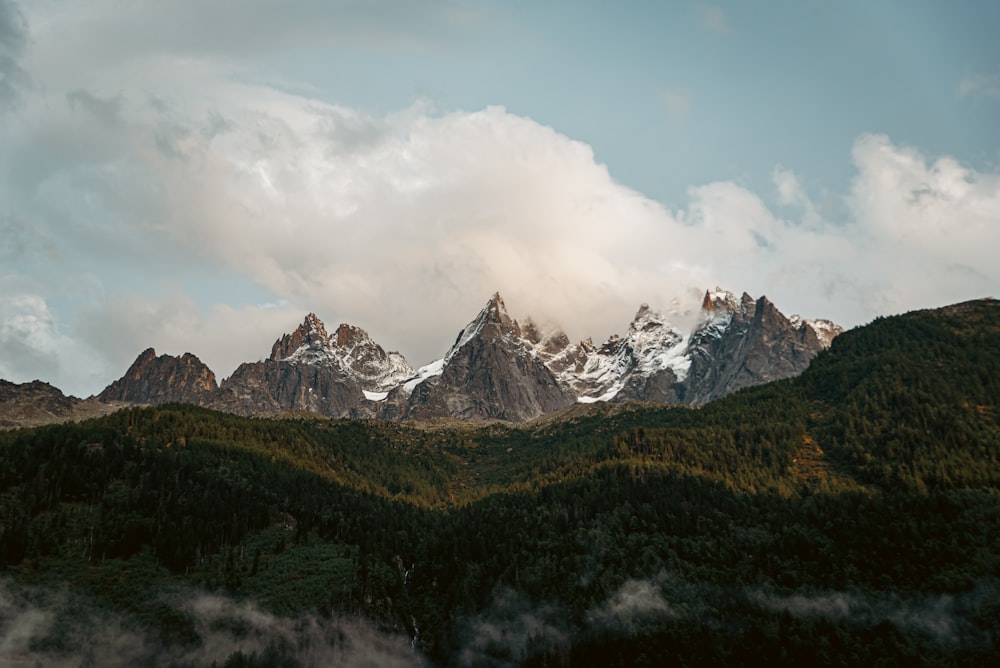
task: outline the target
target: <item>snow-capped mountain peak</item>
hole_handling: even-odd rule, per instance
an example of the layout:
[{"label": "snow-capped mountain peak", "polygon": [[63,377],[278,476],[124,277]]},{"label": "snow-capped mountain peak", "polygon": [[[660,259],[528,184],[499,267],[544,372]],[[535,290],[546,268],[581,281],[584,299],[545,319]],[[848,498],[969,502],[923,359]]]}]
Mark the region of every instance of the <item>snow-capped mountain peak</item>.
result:
[{"label": "snow-capped mountain peak", "polygon": [[487,326],[494,325],[501,333],[521,338],[521,329],[517,322],[511,318],[499,293],[495,292],[484,307],[474,319],[462,329],[453,345],[446,354],[444,358],[444,364],[448,362],[468,343],[483,332]]},{"label": "snow-capped mountain peak", "polygon": [[833,339],[844,331],[844,328],[826,319],[817,319],[806,321],[816,334],[824,348],[829,348]]},{"label": "snow-capped mountain peak", "polygon": [[715,291],[707,290],[702,302],[702,311],[712,315],[724,313],[731,313],[735,311],[738,305],[735,294],[729,291],[716,287]]},{"label": "snow-capped mountain peak", "polygon": [[339,358],[342,367],[348,370],[368,390],[378,393],[383,393],[394,387],[411,375],[414,371],[399,352],[387,352],[370,338],[366,331],[358,327],[344,323],[340,325],[336,331],[331,348],[335,356]]},{"label": "snow-capped mountain peak", "polygon": [[329,367],[334,368],[358,381],[367,391],[379,393],[397,385],[414,372],[398,352],[386,353],[383,348],[374,342],[364,329],[344,323],[339,326],[333,336],[329,335],[324,324],[314,313],[310,313],[293,333],[282,336],[272,347],[271,361]]},{"label": "snow-capped mountain peak", "polygon": [[419,368],[411,372],[401,385],[403,395],[408,395],[420,384],[429,379],[441,376],[445,368],[466,345],[482,334],[485,328],[490,325],[497,327],[501,331],[521,337],[521,328],[509,315],[500,293],[496,291],[490,298],[475,318],[471,321],[460,331],[453,344],[443,357]]},{"label": "snow-capped mountain peak", "polygon": [[[718,288],[704,292],[700,318],[691,331],[681,331],[662,313],[643,302],[623,336],[611,335],[598,347],[588,339],[574,345],[560,329],[544,329],[529,318],[521,325],[511,317],[500,294],[494,293],[479,312],[459,333],[444,357],[413,371],[398,353],[385,353],[362,329],[343,323],[330,337],[316,315],[310,313],[298,330],[276,342],[273,354],[285,353],[281,361],[326,365],[337,368],[361,384],[369,401],[382,401],[398,386],[400,400],[412,403],[415,389],[422,386],[419,396],[443,391],[435,388],[443,376],[447,383],[483,382],[487,387],[509,372],[504,365],[517,358],[526,361],[514,363],[519,370],[541,364],[548,372],[534,371],[536,381],[554,383],[582,403],[642,398],[662,401],[687,401],[688,375],[703,376],[705,360],[717,357],[719,346],[736,346],[729,357],[742,360],[744,332],[759,312],[768,320],[761,327],[788,327],[803,333],[801,346],[824,347],[842,330],[828,321],[808,321],[794,316],[787,320],[764,298],[758,300],[745,293],[738,297],[732,292]],[[503,349],[504,368],[483,369],[486,380],[472,380],[485,354],[491,356]],[[723,377],[714,380],[698,379],[698,393],[720,392],[711,384],[729,382]],[[454,374],[445,375],[452,365],[457,365]],[[692,369],[697,357],[699,369]]]},{"label": "snow-capped mountain peak", "polygon": [[292,334],[286,334],[276,341],[272,348],[269,360],[276,361],[285,360],[292,356],[301,353],[304,357],[312,350],[315,356],[322,356],[323,352],[330,347],[330,337],[322,321],[313,313],[309,313]]},{"label": "snow-capped mountain peak", "polygon": [[[582,403],[613,400],[629,384],[647,384],[651,378],[669,373],[671,382],[683,381],[690,366],[690,359],[685,356],[687,338],[682,332],[670,324],[664,315],[651,309],[648,304],[641,304],[625,336],[612,335],[597,349],[587,342],[567,348],[561,355],[553,357],[548,363],[559,380],[572,388]],[[566,360],[572,360],[575,364],[567,364]]]},{"label": "snow-capped mountain peak", "polygon": [[668,369],[673,371],[678,380],[683,380],[690,366],[690,359],[685,356],[687,338],[682,332],[668,322],[662,314],[652,311],[647,304],[642,304],[631,325],[626,339],[631,348],[635,364],[634,371],[647,375]]},{"label": "snow-capped mountain peak", "polygon": [[513,322],[508,313],[504,302],[499,292],[495,292],[488,301],[480,315],[485,314],[487,322],[505,325],[509,325]]},{"label": "snow-capped mountain peak", "polygon": [[560,384],[546,365],[535,346],[545,341],[558,346],[542,335],[538,327],[531,321],[523,328],[509,314],[499,293],[495,293],[476,317],[461,330],[452,346],[443,358],[423,367],[404,383],[395,398],[391,393],[388,402],[403,400],[405,405],[404,411],[411,417],[433,416],[444,407],[452,415],[524,420],[538,416],[548,411],[568,405],[574,398],[566,387]]},{"label": "snow-capped mountain peak", "polygon": [[841,329],[829,321],[786,317],[769,301],[718,289],[705,292],[699,319],[689,331],[676,328],[668,318],[686,318],[690,314],[675,307],[669,317],[642,303],[623,336],[612,335],[597,347],[590,338],[573,344],[563,331],[526,319],[522,326],[510,316],[498,292],[462,330],[444,356],[414,372],[399,353],[384,351],[363,329],[344,323],[331,334],[315,313],[309,313],[295,330],[275,341],[268,360],[244,363],[217,387],[209,370],[192,356],[159,360],[152,350],[143,353],[124,378],[108,387],[105,394],[117,401],[152,402],[181,399],[244,415],[287,409],[311,410],[333,417],[379,417],[387,419],[450,417],[527,420],[575,402],[642,400],[667,403],[702,404],[741,388],[798,374]]}]

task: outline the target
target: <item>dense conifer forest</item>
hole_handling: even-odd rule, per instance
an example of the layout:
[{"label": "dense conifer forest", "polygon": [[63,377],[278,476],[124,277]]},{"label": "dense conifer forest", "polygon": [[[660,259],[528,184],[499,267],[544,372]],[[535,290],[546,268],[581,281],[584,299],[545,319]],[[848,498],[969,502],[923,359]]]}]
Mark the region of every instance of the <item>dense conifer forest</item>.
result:
[{"label": "dense conifer forest", "polygon": [[0,433],[0,625],[9,659],[100,666],[110,639],[93,628],[117,628],[117,655],[141,663],[182,666],[326,665],[332,656],[354,664],[503,666],[766,665],[995,665],[1000,655],[1000,303],[984,300],[883,319],[843,334],[800,377],[746,390],[699,408],[631,404],[579,406],[524,426],[500,423],[332,421],[305,415],[252,420],[184,405],[126,409],[96,420]]}]

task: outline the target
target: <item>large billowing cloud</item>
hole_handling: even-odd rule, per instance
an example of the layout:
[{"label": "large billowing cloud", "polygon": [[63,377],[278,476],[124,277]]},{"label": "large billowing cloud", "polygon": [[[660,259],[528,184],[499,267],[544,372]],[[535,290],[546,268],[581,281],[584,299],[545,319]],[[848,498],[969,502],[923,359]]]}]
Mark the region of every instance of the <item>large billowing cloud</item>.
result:
[{"label": "large billowing cloud", "polygon": [[[147,345],[170,353],[195,352],[223,377],[242,359],[258,359],[310,309],[334,326],[343,320],[365,327],[379,342],[421,365],[440,355],[493,291],[500,290],[516,316],[527,314],[562,325],[573,338],[602,337],[625,328],[640,301],[662,308],[693,309],[702,290],[716,285],[771,297],[783,310],[854,325],[880,314],[988,295],[1000,284],[992,249],[1000,247],[1000,174],[972,170],[947,157],[930,159],[881,135],[862,136],[851,153],[857,172],[850,191],[814,201],[793,171],[775,168],[773,193],[756,193],[732,181],[693,185],[685,205],[673,211],[616,182],[587,145],[501,107],[442,112],[420,103],[391,114],[372,113],[276,88],[235,69],[194,33],[184,54],[131,37],[117,48],[131,57],[119,61],[104,52],[136,16],[126,11],[115,26],[75,23],[74,42],[62,52],[46,40],[60,22],[33,25],[33,87],[0,122],[0,229],[11,232],[0,237],[1,279],[26,288],[9,290],[0,331],[0,371],[20,381],[30,366],[80,395],[98,391],[93,368],[84,373],[66,355],[39,363],[36,353],[67,342],[84,350],[109,382]],[[217,287],[219,275],[264,299],[229,300]],[[239,29],[216,49],[234,54],[249,37]],[[102,67],[67,66],[66,59],[100,58]],[[107,40],[93,57],[84,48],[87,36]],[[30,338],[24,314],[51,338]]]},{"label": "large billowing cloud", "polygon": [[[70,239],[94,258],[173,279],[192,263],[223,267],[263,287],[278,299],[319,312],[324,318],[358,323],[420,364],[442,353],[453,335],[497,289],[516,311],[558,321],[578,336],[603,336],[624,326],[641,300],[665,303],[710,278],[690,282],[689,231],[659,205],[615,183],[589,147],[500,108],[435,115],[418,106],[380,118],[268,89],[212,82],[192,101],[107,96],[80,87],[67,93],[64,100],[15,145],[15,155],[32,166],[14,179],[25,209],[36,215],[47,238]],[[102,348],[129,349],[180,338],[166,335],[191,319],[168,303],[142,308],[134,304],[135,316],[127,327],[109,327],[120,338],[155,311],[146,344],[127,336],[129,345],[110,344],[107,336],[94,337]],[[87,310],[87,332],[102,318],[124,319],[119,299],[102,316],[99,306]],[[203,348],[197,351],[211,362],[220,356]],[[206,336],[191,336],[204,347]]]},{"label": "large billowing cloud", "polygon": [[996,260],[997,243],[1000,239],[1000,174],[977,172],[946,156],[930,162],[914,149],[894,146],[886,136],[865,136],[855,143],[853,156],[859,172],[847,201],[858,232],[854,241],[864,255],[865,263],[880,280],[875,284],[885,288],[882,300],[871,305],[871,310],[890,310],[995,293],[1000,284],[1000,264]]}]

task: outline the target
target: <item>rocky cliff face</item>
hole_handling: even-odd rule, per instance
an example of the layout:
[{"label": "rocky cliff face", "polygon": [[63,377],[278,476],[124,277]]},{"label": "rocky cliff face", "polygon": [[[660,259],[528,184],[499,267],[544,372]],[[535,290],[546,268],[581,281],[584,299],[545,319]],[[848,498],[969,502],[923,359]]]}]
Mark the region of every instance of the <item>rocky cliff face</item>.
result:
[{"label": "rocky cliff face", "polygon": [[718,291],[706,293],[702,308],[702,319],[691,336],[688,352],[691,362],[689,378],[681,393],[682,402],[689,404],[704,403],[746,387],[790,377],[802,373],[819,350],[825,349],[842,329],[827,321],[819,321],[819,325],[797,317],[787,318],[765,297],[754,299],[745,292],[738,301],[732,293]]},{"label": "rocky cliff face", "polygon": [[358,410],[364,401],[363,391],[359,383],[335,366],[267,360],[262,362],[244,363],[228,378],[223,381],[219,391],[209,406],[215,409],[246,416],[256,415],[288,410],[302,410],[337,418],[366,416]]},{"label": "rocky cliff face", "polygon": [[315,367],[329,367],[349,376],[370,392],[381,392],[394,387],[414,372],[398,352],[387,352],[370,338],[365,329],[342,323],[331,337],[327,332],[324,325],[315,314],[309,313],[299,327],[291,334],[285,334],[273,344],[271,355],[267,361]]},{"label": "rocky cliff face", "polygon": [[169,402],[204,404],[210,401],[218,388],[214,373],[194,355],[187,353],[180,356],[158,355],[150,348],[141,353],[122,378],[112,383],[96,397],[103,402],[121,401],[140,404],[157,404]]},{"label": "rocky cliff face", "polygon": [[37,380],[28,383],[18,384],[0,380],[0,428],[13,428],[63,419],[72,416],[74,408],[80,399],[65,396],[60,390],[48,384]]},{"label": "rocky cliff face", "polygon": [[450,417],[523,421],[571,404],[575,401],[575,395],[560,385],[553,374],[534,353],[533,346],[517,322],[510,317],[499,294],[495,294],[476,318],[463,329],[444,358],[421,369],[414,378],[391,392],[379,414],[385,418],[415,418]]},{"label": "rocky cliff face", "polygon": [[337,352],[341,361],[341,365],[349,375],[356,379],[368,393],[378,393],[386,391],[398,385],[413,374],[413,370],[399,352],[386,352],[382,347],[375,343],[363,329],[347,324],[341,324],[336,331],[333,340],[333,347]]},{"label": "rocky cliff face", "polygon": [[412,370],[399,353],[387,353],[360,328],[342,323],[332,337],[316,314],[310,313],[296,330],[279,338],[274,344],[269,358],[262,362],[242,364],[228,379],[224,380],[212,407],[243,415],[249,415],[285,410],[304,410],[334,417],[371,417],[375,411],[373,400],[383,398],[384,393],[412,374]]}]

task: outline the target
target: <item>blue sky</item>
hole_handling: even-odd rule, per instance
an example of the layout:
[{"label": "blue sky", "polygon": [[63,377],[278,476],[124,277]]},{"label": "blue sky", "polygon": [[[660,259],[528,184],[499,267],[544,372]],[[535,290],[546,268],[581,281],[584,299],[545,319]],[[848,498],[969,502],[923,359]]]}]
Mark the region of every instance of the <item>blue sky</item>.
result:
[{"label": "blue sky", "polygon": [[1000,116],[985,90],[963,94],[962,85],[995,73],[1000,53],[994,30],[1000,23],[1000,4],[987,2],[954,5],[938,2],[793,2],[764,3],[574,2],[473,3],[465,19],[446,27],[428,26],[421,35],[434,44],[388,49],[376,39],[370,47],[352,42],[313,47],[262,60],[262,66],[291,81],[307,77],[325,100],[388,113],[423,98],[437,109],[474,109],[503,104],[511,113],[526,116],[594,147],[596,160],[608,164],[615,178],[659,201],[682,203],[688,185],[729,178],[766,188],[774,164],[808,173],[817,188],[844,190],[851,173],[847,158],[852,140],[864,133],[884,133],[934,154],[948,153],[979,167],[995,165],[999,157]]},{"label": "blue sky", "polygon": [[167,353],[195,352],[223,378],[241,361],[264,357],[275,339],[313,310],[329,323],[352,322],[417,366],[437,357],[495,289],[515,314],[562,326],[574,340],[623,332],[640,301],[690,320],[700,292],[715,286],[769,296],[782,311],[857,325],[884,314],[998,294],[1000,235],[1000,4],[993,2],[442,2],[430,0],[127,3],[0,0],[0,329],[0,377],[20,381],[42,378],[81,396],[100,391],[147,345]]}]

